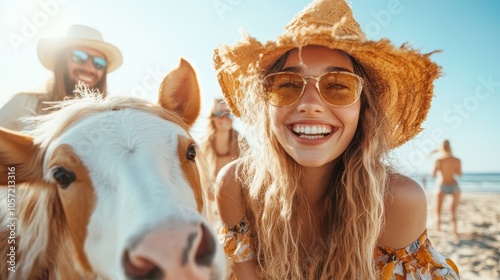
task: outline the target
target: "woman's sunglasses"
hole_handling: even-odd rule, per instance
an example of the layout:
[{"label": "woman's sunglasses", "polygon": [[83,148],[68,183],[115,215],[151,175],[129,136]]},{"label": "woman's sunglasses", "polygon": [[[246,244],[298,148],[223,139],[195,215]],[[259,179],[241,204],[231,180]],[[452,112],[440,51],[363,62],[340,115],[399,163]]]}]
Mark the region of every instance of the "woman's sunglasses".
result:
[{"label": "woman's sunglasses", "polygon": [[266,75],[263,80],[264,90],[270,104],[279,107],[284,107],[292,105],[303,95],[308,79],[312,79],[316,80],[315,86],[323,100],[331,106],[340,107],[345,107],[354,104],[360,97],[364,83],[363,78],[355,74],[348,72],[327,72],[318,77],[314,76],[302,76],[301,74],[292,72],[280,72]]},{"label": "woman's sunglasses", "polygon": [[84,64],[88,61],[89,57],[92,61],[93,66],[97,69],[100,70],[104,69],[107,65],[107,62],[105,58],[97,56],[91,56],[87,53],[83,51],[79,50],[72,50],[71,53],[72,57],[72,61],[79,64]]},{"label": "woman's sunglasses", "polygon": [[232,119],[233,119],[233,115],[232,115],[231,111],[227,110],[220,110],[222,111],[218,111],[212,112],[211,117],[215,118],[226,117]]}]

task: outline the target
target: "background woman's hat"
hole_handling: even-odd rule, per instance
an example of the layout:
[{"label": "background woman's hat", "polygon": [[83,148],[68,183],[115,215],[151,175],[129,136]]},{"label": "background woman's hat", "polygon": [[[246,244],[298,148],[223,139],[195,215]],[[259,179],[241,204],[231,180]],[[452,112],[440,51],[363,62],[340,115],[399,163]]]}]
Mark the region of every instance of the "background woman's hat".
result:
[{"label": "background woman's hat", "polygon": [[236,116],[240,117],[241,100],[246,93],[241,88],[244,78],[253,75],[261,75],[277,59],[291,49],[298,48],[309,45],[318,45],[345,51],[361,63],[369,79],[370,85],[369,90],[386,113],[392,133],[391,147],[398,147],[418,134],[421,130],[421,126],[428,113],[433,95],[433,81],[440,75],[440,67],[431,61],[428,54],[422,54],[406,45],[398,48],[393,46],[389,40],[371,41],[367,40],[359,25],[355,20],[348,4],[343,0],[316,0],[295,16],[285,28],[285,32],[273,42],[261,43],[256,39],[247,35],[239,42],[232,46],[222,45],[214,51],[214,64],[219,82],[227,104]]},{"label": "background woman's hat", "polygon": [[108,62],[107,73],[109,73],[118,68],[122,63],[122,55],[118,48],[113,45],[103,41],[101,34],[97,30],[90,27],[79,25],[71,25],[65,38],[43,38],[38,42],[37,51],[38,57],[43,66],[49,70],[54,71],[57,57],[61,51],[69,47],[78,46],[92,48],[104,54]]}]

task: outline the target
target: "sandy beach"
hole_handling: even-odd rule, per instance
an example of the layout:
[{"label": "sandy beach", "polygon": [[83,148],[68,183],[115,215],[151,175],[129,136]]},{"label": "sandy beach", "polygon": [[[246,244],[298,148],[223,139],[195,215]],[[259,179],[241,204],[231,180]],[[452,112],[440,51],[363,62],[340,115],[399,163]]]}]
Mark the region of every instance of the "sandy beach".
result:
[{"label": "sandy beach", "polygon": [[500,193],[480,193],[462,192],[461,202],[457,213],[459,237],[453,237],[450,221],[450,212],[451,196],[445,197],[442,210],[442,219],[441,232],[437,231],[435,224],[434,199],[434,194],[429,190],[427,191],[428,203],[428,230],[429,238],[436,249],[444,255],[450,257],[457,265],[460,271],[461,279],[468,280],[500,280]]}]

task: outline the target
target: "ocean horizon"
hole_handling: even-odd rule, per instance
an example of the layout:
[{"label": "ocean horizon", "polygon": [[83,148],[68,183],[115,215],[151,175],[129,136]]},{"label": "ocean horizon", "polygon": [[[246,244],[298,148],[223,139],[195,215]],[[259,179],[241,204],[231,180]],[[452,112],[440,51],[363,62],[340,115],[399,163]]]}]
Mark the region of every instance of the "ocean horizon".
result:
[{"label": "ocean horizon", "polygon": [[[489,192],[500,193],[500,173],[465,173],[460,177],[456,177],[458,184],[462,191],[467,192]],[[409,175],[412,179],[416,181],[426,190],[431,191],[435,189],[436,185],[436,178],[432,178],[431,174],[427,173],[428,174]]]}]

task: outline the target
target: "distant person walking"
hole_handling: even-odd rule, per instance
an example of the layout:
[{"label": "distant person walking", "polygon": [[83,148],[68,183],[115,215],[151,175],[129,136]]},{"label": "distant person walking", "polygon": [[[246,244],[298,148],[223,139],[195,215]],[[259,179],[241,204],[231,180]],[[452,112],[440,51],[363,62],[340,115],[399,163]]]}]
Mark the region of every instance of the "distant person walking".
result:
[{"label": "distant person walking", "polygon": [[459,202],[461,191],[455,178],[455,176],[462,176],[461,160],[453,156],[449,141],[445,140],[442,144],[441,148],[434,152],[441,152],[441,156],[436,160],[432,176],[434,179],[439,172],[439,177],[436,181],[437,187],[435,211],[436,209],[437,228],[440,232],[441,218],[441,209],[444,198],[446,194],[452,195],[453,198],[451,206],[451,220],[453,233],[456,237],[458,234],[456,213]]}]

